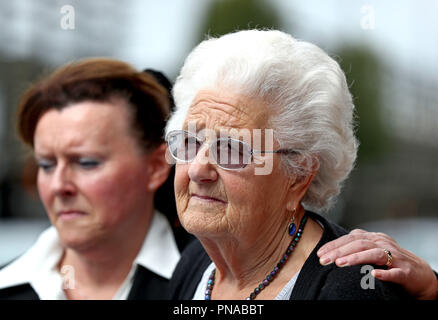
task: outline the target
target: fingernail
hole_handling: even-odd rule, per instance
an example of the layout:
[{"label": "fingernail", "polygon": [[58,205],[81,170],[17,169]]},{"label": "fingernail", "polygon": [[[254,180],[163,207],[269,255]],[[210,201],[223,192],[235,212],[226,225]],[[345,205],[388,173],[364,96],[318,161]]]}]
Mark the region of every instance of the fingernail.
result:
[{"label": "fingernail", "polygon": [[320,264],[324,266],[330,264],[332,262],[330,258],[328,257],[324,257],[320,259]]},{"label": "fingernail", "polygon": [[340,267],[343,267],[347,265],[347,260],[345,259],[339,258],[341,259],[337,259],[336,261],[336,265]]}]

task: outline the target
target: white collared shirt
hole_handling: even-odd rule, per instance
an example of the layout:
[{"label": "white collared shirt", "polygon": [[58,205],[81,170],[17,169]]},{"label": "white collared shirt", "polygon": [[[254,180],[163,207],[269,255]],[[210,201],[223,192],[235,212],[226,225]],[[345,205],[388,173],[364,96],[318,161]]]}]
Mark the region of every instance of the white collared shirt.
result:
[{"label": "white collared shirt", "polygon": [[[72,285],[73,283],[69,280],[72,276],[70,268],[63,268],[60,273],[58,270],[58,265],[63,254],[64,250],[61,244],[57,230],[52,225],[40,235],[36,243],[19,258],[4,268],[0,272],[0,289],[19,285],[29,283],[41,300],[65,300],[66,296],[63,289],[65,285]],[[127,277],[113,298],[115,300],[123,300],[127,298],[132,287],[134,274],[138,264],[157,274],[169,280],[180,258],[180,254],[178,249],[170,226],[167,220],[162,213],[155,211],[147,235]]]}]

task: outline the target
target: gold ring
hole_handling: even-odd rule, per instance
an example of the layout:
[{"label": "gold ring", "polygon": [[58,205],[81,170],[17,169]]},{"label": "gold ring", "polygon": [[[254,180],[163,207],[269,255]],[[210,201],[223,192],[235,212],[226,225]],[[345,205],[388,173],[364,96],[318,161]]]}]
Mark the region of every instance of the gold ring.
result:
[{"label": "gold ring", "polygon": [[387,256],[386,266],[390,267],[392,265],[392,261],[393,259],[392,255],[390,251],[386,249],[383,249],[383,250]]}]

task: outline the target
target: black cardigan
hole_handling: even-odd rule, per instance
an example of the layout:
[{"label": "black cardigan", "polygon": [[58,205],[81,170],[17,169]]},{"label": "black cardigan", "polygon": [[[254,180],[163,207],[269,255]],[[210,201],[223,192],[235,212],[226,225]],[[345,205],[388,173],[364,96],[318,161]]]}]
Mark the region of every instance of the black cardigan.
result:
[{"label": "black cardigan", "polygon": [[[322,266],[316,253],[322,245],[343,235],[347,234],[346,230],[315,213],[307,212],[308,216],[314,220],[318,220],[324,227],[323,235],[301,269],[289,300],[379,300],[412,299],[400,286],[392,283],[384,283],[375,278],[375,289],[362,289],[361,280],[366,274],[361,273],[361,265],[345,267],[340,268],[333,264]],[[211,260],[198,240],[191,243],[183,252],[181,259],[175,270],[170,283],[170,299],[177,300],[190,300],[193,296],[205,270],[211,262]],[[377,266],[373,268],[382,268]]]}]

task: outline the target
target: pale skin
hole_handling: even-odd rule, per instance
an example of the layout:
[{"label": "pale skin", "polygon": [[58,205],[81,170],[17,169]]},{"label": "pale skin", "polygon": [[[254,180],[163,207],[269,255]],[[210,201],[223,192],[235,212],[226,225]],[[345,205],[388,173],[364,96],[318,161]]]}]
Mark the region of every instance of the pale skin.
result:
[{"label": "pale skin", "polygon": [[[215,284],[211,299],[245,299],[276,265],[292,240],[287,231],[294,207],[297,211],[295,219],[298,223],[305,212],[300,203],[316,172],[302,179],[288,177],[281,168],[279,155],[274,155],[273,173],[266,175],[254,175],[254,163],[238,171],[226,171],[204,159],[208,156],[208,149],[205,144],[192,162],[187,164],[177,163],[175,179],[175,193],[179,218],[184,228],[198,238],[217,267]],[[225,90],[206,90],[199,92],[189,110],[185,123],[186,128],[189,122],[195,122],[197,130],[207,129],[214,130],[244,129],[266,128],[267,110],[262,102]],[[309,218],[302,237],[296,249],[275,280],[257,296],[261,299],[273,299],[302,266],[322,235],[322,228]],[[274,150],[279,144],[274,144]]]},{"label": "pale skin", "polygon": [[320,258],[320,263],[324,265],[334,263],[341,267],[350,265],[365,264],[385,265],[388,259],[386,254],[382,249],[388,249],[393,257],[392,265],[387,270],[381,269],[376,269],[372,271],[373,275],[377,278],[383,281],[388,281],[400,284],[413,296],[418,299],[424,299],[431,300],[438,298],[438,281],[429,264],[423,259],[415,255],[411,252],[403,248],[391,237],[383,233],[366,232],[365,230],[355,229],[349,234],[332,241],[326,244],[319,249],[317,253]]},{"label": "pale skin", "polygon": [[38,122],[34,136],[34,153],[39,166],[37,182],[39,194],[51,222],[56,228],[65,249],[64,254],[59,264],[59,270],[67,264],[75,269],[75,288],[64,290],[68,299],[111,299],[125,280],[140,249],[148,230],[153,211],[153,196],[156,190],[167,178],[169,167],[165,160],[165,144],[150,152],[143,151],[131,128],[130,111],[121,99],[108,102],[97,102],[87,101],[70,105],[61,110],[52,109],[43,114]]}]

